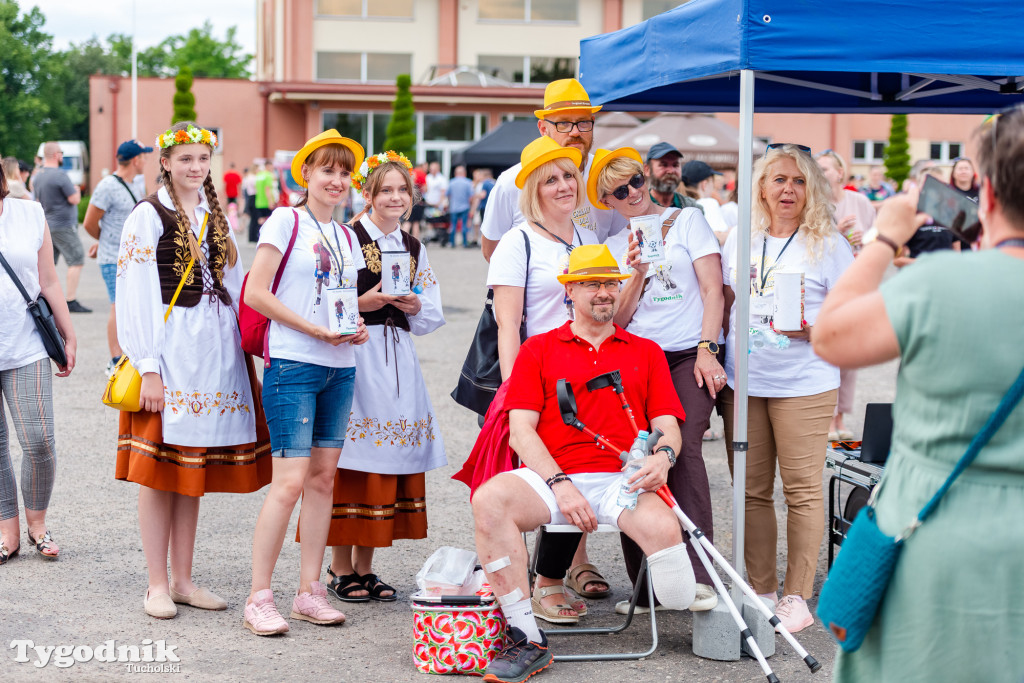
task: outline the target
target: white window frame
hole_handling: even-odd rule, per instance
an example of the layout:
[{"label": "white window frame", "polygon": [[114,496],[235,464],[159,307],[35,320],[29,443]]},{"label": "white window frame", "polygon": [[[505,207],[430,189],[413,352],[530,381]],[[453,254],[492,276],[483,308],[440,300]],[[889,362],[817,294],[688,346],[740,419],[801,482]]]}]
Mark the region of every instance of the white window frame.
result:
[{"label": "white window frame", "polygon": [[858,143],[864,143],[866,150],[873,154],[875,146],[880,143],[884,146],[888,145],[888,140],[871,140],[866,139],[862,140],[853,140],[851,144],[851,159],[852,163],[867,164],[880,164],[884,161],[882,157],[858,157],[854,155],[855,145]]},{"label": "white window frame", "polygon": [[520,19],[494,19],[484,18],[480,16],[479,3],[477,3],[477,23],[484,23],[506,24],[517,23],[559,25],[578,25],[580,22],[580,0],[574,0],[576,5],[576,19],[572,20],[535,20],[530,18],[532,13],[532,6],[534,2],[541,4],[547,0],[524,0],[524,16]]},{"label": "white window frame", "polygon": [[[963,156],[965,145],[962,141],[929,141],[929,159],[941,163],[951,163],[955,158]],[[940,144],[941,145],[940,159],[931,159],[931,145]],[[959,150],[957,154],[950,154],[950,145],[959,145]]]},{"label": "white window frame", "polygon": [[416,17],[416,4],[415,0],[412,3],[412,14],[408,17],[400,17],[377,15],[373,15],[369,14],[369,6],[372,0],[362,0],[362,7],[360,15],[350,15],[326,14],[316,13],[314,18],[321,19],[344,20],[396,21],[414,21]]}]

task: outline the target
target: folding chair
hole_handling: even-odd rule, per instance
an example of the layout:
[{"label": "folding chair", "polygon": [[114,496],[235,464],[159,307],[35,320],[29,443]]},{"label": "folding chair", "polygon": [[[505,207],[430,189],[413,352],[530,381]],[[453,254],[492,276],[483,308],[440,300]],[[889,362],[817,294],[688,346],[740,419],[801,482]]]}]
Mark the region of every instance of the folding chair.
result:
[{"label": "folding chair", "polygon": [[[658,647],[658,637],[653,589],[649,568],[645,557],[640,569],[640,575],[646,575],[648,603],[651,607],[650,612],[650,623],[652,644],[648,650],[641,652],[621,652],[590,654],[554,654],[555,661],[598,661],[621,660],[638,660],[652,655]],[[546,628],[544,632],[547,636],[566,635],[607,635],[620,633],[629,627],[632,622],[642,583],[638,580],[631,597],[629,608],[624,621],[619,626],[601,627]],[[545,533],[576,533],[580,530],[574,525],[545,524],[538,528],[533,555],[530,562],[529,573],[531,581],[535,578],[538,550]],[[610,532],[618,533],[619,529],[611,525],[599,524],[595,533]]]}]

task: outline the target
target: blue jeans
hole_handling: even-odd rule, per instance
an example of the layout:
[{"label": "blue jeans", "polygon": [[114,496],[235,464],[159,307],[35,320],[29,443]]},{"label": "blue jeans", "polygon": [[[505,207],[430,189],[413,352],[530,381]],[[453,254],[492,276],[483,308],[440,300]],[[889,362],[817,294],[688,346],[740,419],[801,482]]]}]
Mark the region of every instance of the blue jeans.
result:
[{"label": "blue jeans", "polygon": [[117,264],[99,264],[101,275],[105,284],[110,302],[115,304],[116,284],[116,278]]},{"label": "blue jeans", "polygon": [[467,234],[469,230],[469,209],[465,211],[457,212],[450,212],[450,219],[449,244],[454,247],[458,223],[461,219],[462,227],[461,231],[463,246],[467,246]]},{"label": "blue jeans", "polygon": [[312,448],[340,448],[344,445],[354,391],[355,367],[332,368],[299,361],[271,358],[271,366],[265,371],[262,396],[271,440],[272,457],[310,457]]}]

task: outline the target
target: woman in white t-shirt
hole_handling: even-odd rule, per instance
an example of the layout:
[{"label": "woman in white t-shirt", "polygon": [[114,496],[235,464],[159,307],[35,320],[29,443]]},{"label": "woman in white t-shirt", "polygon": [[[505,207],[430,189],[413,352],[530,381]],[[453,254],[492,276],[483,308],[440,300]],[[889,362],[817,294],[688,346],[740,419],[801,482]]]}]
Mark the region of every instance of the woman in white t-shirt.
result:
[{"label": "woman in white t-shirt", "polygon": [[[350,230],[331,219],[333,209],[348,196],[351,172],[358,167],[365,155],[360,145],[331,129],[309,140],[293,159],[291,171],[293,179],[308,190],[297,208],[280,207],[264,223],[245,294],[246,303],[270,319],[268,366],[264,374],[263,396],[273,455],[273,479],[254,532],[252,589],[244,611],[244,625],[259,636],[287,632],[288,624],[277,611],[270,586],[273,572],[292,512],[301,494],[301,560],[298,592],[292,604],[291,617],[317,624],[340,624],[346,616],[328,603],[326,586],[319,581],[325,551],[336,468],[347,431],[356,370],[353,345],[365,343],[368,335],[360,317],[356,334],[343,334],[332,327],[343,314],[346,296],[354,303],[357,271],[365,265]],[[280,283],[272,293],[271,286],[280,268]]]},{"label": "woman in white t-shirt", "polygon": [[[832,200],[835,206],[834,215],[838,231],[849,241],[855,253],[860,250],[863,236],[873,225],[876,211],[868,198],[861,193],[847,190],[843,187],[843,181],[846,176],[846,164],[840,155],[832,150],[827,150],[816,155],[816,160],[829,184]],[[852,413],[857,374],[857,369],[840,369],[840,381],[836,411],[829,429],[829,440],[848,440],[854,438],[854,434],[844,424],[842,415]]]},{"label": "woman in white t-shirt", "polygon": [[[677,461],[670,471],[668,486],[686,513],[709,538],[713,538],[713,518],[709,482],[702,454],[703,434],[708,428],[717,393],[725,384],[726,375],[720,363],[724,358],[722,323],[724,299],[722,288],[721,259],[718,239],[698,208],[662,208],[652,202],[638,151],[627,147],[612,151],[600,149],[595,154],[587,184],[589,199],[596,208],[611,207],[625,218],[658,215],[658,237],[664,236],[665,259],[657,263],[641,262],[637,234],[632,230],[621,231],[605,241],[625,272],[634,271],[621,290],[615,322],[633,334],[653,340],[665,351],[674,385],[687,417],[679,423],[683,441]],[[697,583],[697,597],[690,611],[711,610],[718,602],[711,577],[692,547],[688,548]],[[638,576],[643,557],[640,548],[624,534],[620,535],[628,572],[632,581]],[[623,601],[617,609],[628,610],[628,601]]]},{"label": "woman in white t-shirt", "polygon": [[[0,268],[0,381],[0,402],[6,401],[23,451],[22,484],[28,539],[44,559],[57,559],[59,549],[46,526],[46,514],[55,479],[56,464],[50,359],[24,298],[10,275]],[[56,324],[65,341],[66,366],[58,369],[57,376],[66,377],[74,369],[77,344],[69,313],[52,260],[53,246],[40,203],[8,196],[9,181],[0,174],[0,252],[30,297],[34,299],[42,295],[51,306]],[[20,552],[20,523],[17,485],[11,459],[7,422],[0,404],[0,566]]]},{"label": "woman in white t-shirt", "polygon": [[[564,288],[557,280],[557,275],[567,272],[570,251],[577,246],[595,243],[594,232],[578,229],[572,221],[574,213],[583,203],[583,181],[579,169],[581,152],[573,147],[562,147],[549,137],[540,137],[526,146],[521,155],[522,169],[515,179],[520,190],[519,207],[526,220],[502,236],[490,259],[486,284],[493,289],[493,309],[498,328],[498,349],[502,380],[508,380],[521,344],[520,325],[525,312],[527,337],[550,331],[572,319]],[[544,570],[548,559],[542,559],[534,593],[534,615],[553,623],[574,623],[585,609],[585,603],[575,602],[570,608],[562,592],[562,577],[566,571],[561,558],[551,560],[551,565],[560,567],[559,571]],[[585,544],[581,543],[573,559],[570,583],[585,597],[606,597],[610,586],[588,561]],[[566,549],[571,542],[567,540],[561,546]]]},{"label": "woman in white t-shirt", "polygon": [[[811,597],[825,521],[822,481],[828,427],[835,408],[840,371],[816,356],[808,340],[824,297],[853,260],[849,244],[835,229],[828,183],[806,147],[790,144],[772,145],[754,167],[752,189],[751,263],[736,264],[737,231],[732,232],[723,249],[723,277],[729,317],[725,364],[729,387],[721,391],[720,413],[725,420],[727,449],[731,468],[734,395],[735,331],[738,324],[750,326],[747,475],[745,557],[750,583],[759,594],[777,604],[776,614],[792,633],[814,623],[805,601]],[[773,305],[777,273],[803,272],[803,314],[800,329],[791,332],[776,329]],[[781,474],[787,507],[787,565],[782,602],[777,601],[777,523],[773,497],[776,463]],[[738,287],[751,287],[750,321],[736,321],[735,295]]]}]

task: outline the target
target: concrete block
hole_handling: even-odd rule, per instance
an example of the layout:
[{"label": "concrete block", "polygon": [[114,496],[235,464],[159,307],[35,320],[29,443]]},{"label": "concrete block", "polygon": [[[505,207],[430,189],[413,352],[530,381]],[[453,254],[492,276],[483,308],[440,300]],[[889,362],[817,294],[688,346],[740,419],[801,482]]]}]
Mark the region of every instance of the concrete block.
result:
[{"label": "concrete block", "polygon": [[740,659],[740,640],[739,629],[724,603],[720,598],[717,606],[711,610],[693,613],[693,654],[703,658],[724,661],[735,661]]},{"label": "concrete block", "polygon": [[[758,610],[749,597],[744,596],[744,603],[741,610],[741,614],[751,631],[759,649],[766,658],[775,655],[775,631],[764,614]],[[745,655],[752,656],[747,650],[745,641],[741,646]],[[765,599],[764,603],[770,607],[770,603]]]}]

